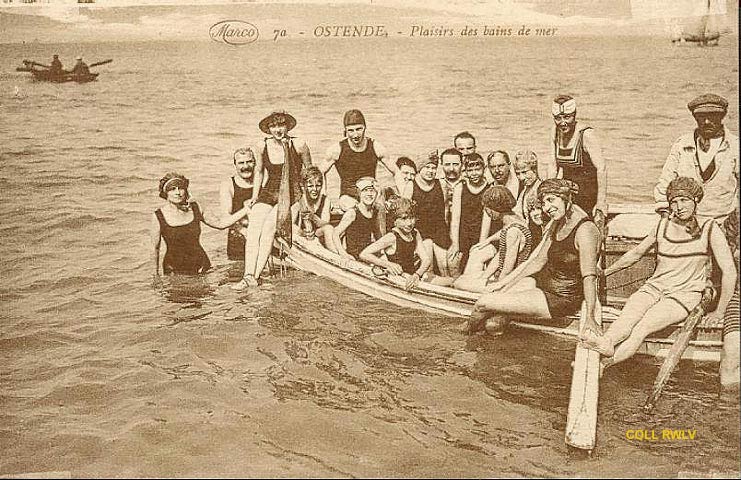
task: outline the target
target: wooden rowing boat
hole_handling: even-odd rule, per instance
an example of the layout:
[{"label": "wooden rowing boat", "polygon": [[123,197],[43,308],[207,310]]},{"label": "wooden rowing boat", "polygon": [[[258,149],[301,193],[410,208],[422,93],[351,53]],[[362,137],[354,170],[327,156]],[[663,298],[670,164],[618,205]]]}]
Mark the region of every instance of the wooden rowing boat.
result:
[{"label": "wooden rowing boat", "polygon": [[[295,268],[328,278],[351,289],[400,306],[421,310],[440,315],[460,318],[469,316],[480,294],[421,282],[414,288],[408,291],[404,290],[405,277],[393,275],[377,275],[371,266],[352,260],[345,259],[325,249],[316,238],[309,240],[299,235],[294,235],[293,245],[288,252],[287,262]],[[613,262],[634,245],[656,224],[657,218],[648,207],[617,206],[608,217],[609,234],[606,247],[607,265]],[[653,271],[655,260],[648,257],[632,267],[609,277],[607,285],[607,303],[601,307],[603,323],[606,327],[616,320],[627,296],[638,288]],[[685,359],[719,362],[722,348],[721,328],[706,327],[701,324],[696,335],[690,342],[681,358]],[[667,355],[681,324],[677,324],[657,333],[646,339],[637,353],[663,357]],[[579,319],[576,315],[561,322],[566,326],[518,321],[512,324],[518,327],[559,336],[574,337],[578,335]]]}]

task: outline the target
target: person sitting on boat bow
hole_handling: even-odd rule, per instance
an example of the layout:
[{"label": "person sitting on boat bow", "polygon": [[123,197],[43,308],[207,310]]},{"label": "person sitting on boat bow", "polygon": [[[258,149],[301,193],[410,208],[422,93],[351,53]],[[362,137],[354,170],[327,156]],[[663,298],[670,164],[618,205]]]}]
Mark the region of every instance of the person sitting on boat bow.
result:
[{"label": "person sitting on boat bow", "polygon": [[[417,285],[431,265],[431,261],[423,244],[422,237],[415,227],[416,220],[416,201],[397,196],[390,199],[387,203],[389,217],[393,219],[394,225],[391,231],[362,250],[360,254],[360,259],[370,264],[384,268],[392,275],[409,274],[404,286],[407,290]],[[419,268],[415,267],[415,254],[420,260]],[[385,254],[385,259],[379,254]]]},{"label": "person sitting on boat bow", "polygon": [[299,202],[292,206],[294,221],[301,234],[308,238],[318,237],[327,249],[338,254],[334,241],[334,228],[330,223],[330,203],[328,198],[323,192],[323,185],[324,177],[320,169],[314,165],[303,171],[302,186],[303,193]]},{"label": "person sitting on boat bow", "polygon": [[636,352],[645,338],[652,333],[684,320],[700,301],[707,282],[706,265],[711,254],[722,270],[722,288],[717,309],[707,316],[708,321],[720,324],[733,293],[737,275],[731,252],[722,232],[712,220],[706,219],[700,224],[696,216],[697,207],[703,197],[703,189],[697,181],[688,177],[678,177],[670,182],[666,191],[666,199],[670,207],[670,216],[661,218],[657,227],[642,241],[604,271],[607,276],[633,265],[652,249],[656,248],[657,260],[655,272],[627,301],[618,318],[603,335],[595,331],[582,333],[581,338],[585,346],[603,355],[602,364],[608,366],[628,359]]},{"label": "person sitting on boat bow", "polygon": [[524,321],[562,319],[577,312],[584,300],[587,308],[586,328],[598,330],[593,314],[596,300],[597,264],[600,234],[596,226],[574,201],[579,187],[572,181],[560,179],[543,180],[538,189],[538,196],[543,204],[543,209],[552,220],[544,232],[544,239],[538,246],[528,260],[504,277],[486,287],[488,293],[483,294],[476,303],[468,323],[468,332],[472,334],[484,330],[499,332],[511,317]]},{"label": "person sitting on boat bow", "polygon": [[452,283],[455,288],[476,292],[485,292],[487,284],[503,278],[528,258],[532,248],[532,239],[530,231],[524,221],[512,211],[516,201],[509,189],[501,185],[490,185],[484,193],[482,199],[483,209],[492,220],[501,223],[503,227],[492,235],[471,247],[468,263],[463,274]]},{"label": "person sitting on boat bow", "polygon": [[[263,144],[254,150],[259,153],[256,159],[252,198],[248,203],[253,206],[245,237],[245,269],[243,279],[232,287],[237,290],[259,285],[258,281],[267,263],[276,236],[283,240],[282,245],[291,246],[292,236],[291,207],[301,197],[301,178],[303,169],[311,166],[311,154],[305,142],[296,137],[290,137],[287,133],[296,126],[296,119],[291,115],[282,111],[272,113],[261,120],[258,125],[259,129],[268,136],[264,138]],[[266,174],[268,178],[263,186],[263,180]]]},{"label": "person sitting on boat bow", "polygon": [[151,223],[151,235],[154,251],[155,275],[159,276],[160,250],[161,239],[164,238],[167,249],[162,264],[163,273],[190,274],[203,273],[209,269],[211,264],[207,255],[200,244],[201,222],[216,229],[225,229],[249,214],[250,206],[244,206],[233,214],[220,217],[212,216],[195,201],[190,199],[189,190],[189,180],[182,175],[170,172],[159,181],[159,196],[168,202],[155,211]]}]

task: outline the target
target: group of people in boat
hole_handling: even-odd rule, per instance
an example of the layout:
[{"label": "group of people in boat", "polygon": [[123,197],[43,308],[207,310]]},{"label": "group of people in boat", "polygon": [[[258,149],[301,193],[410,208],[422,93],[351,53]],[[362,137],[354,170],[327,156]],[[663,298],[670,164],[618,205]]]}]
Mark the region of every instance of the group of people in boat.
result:
[{"label": "group of people in boat", "polygon": [[[469,332],[497,333],[513,318],[558,322],[577,312],[584,301],[588,318],[580,339],[587,347],[601,352],[604,367],[630,358],[648,335],[680,321],[699,303],[703,290],[713,280],[718,289],[717,304],[707,321],[724,326],[724,351],[720,377],[723,385],[738,384],[739,353],[738,286],[738,138],[722,124],[729,105],[722,97],[706,93],[687,104],[698,125],[694,131],[679,138],[672,148],[654,192],[660,218],[656,228],[640,244],[602,272],[599,262],[607,204],[606,195],[606,166],[595,130],[577,123],[576,99],[562,94],[553,100],[552,154],[541,159],[530,149],[519,150],[512,159],[506,150],[496,150],[483,157],[469,131],[457,134],[448,148],[437,149],[415,161],[403,156],[392,161],[381,143],[366,135],[366,119],[360,110],[348,110],[343,116],[344,138],[329,148],[324,159],[315,166],[305,140],[289,135],[297,120],[287,112],[273,112],[258,123],[265,136],[259,145],[238,149],[233,156],[235,174],[220,185],[220,212],[214,216],[188,197],[188,179],[172,172],[161,179],[159,193],[167,202],[155,212],[152,223],[156,271],[159,275],[161,238],[168,247],[161,266],[165,273],[202,273],[211,265],[198,240],[201,222],[216,228],[228,228],[227,257],[244,260],[244,276],[233,288],[240,290],[258,285],[277,237],[280,245],[290,247],[294,233],[317,238],[327,250],[349,260],[365,262],[406,277],[406,289],[423,281],[481,293],[467,326]],[[593,317],[599,277],[627,268],[652,248],[657,252],[657,270],[627,302],[617,321],[604,333]],[[340,179],[339,201],[331,202],[326,193],[326,174],[334,167]],[[392,174],[393,184],[382,189],[375,176],[379,164]]]},{"label": "group of people in boat", "polygon": [[59,59],[58,55],[54,53],[49,69],[51,73],[58,75],[69,74],[82,75],[89,74],[90,72],[88,65],[84,62],[82,56],[77,56],[75,64],[71,70],[65,70],[62,63]]}]

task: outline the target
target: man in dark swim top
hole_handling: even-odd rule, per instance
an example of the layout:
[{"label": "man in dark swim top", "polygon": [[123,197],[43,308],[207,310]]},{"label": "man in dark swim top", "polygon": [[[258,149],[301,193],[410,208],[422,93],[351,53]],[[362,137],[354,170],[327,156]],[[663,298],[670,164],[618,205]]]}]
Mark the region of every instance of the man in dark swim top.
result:
[{"label": "man in dark swim top", "polygon": [[[242,208],[246,202],[252,198],[253,190],[253,178],[256,159],[252,148],[238,148],[233,154],[233,159],[235,174],[222,182],[219,191],[221,214],[225,216],[233,213]],[[249,218],[245,218],[228,229],[227,255],[230,260],[244,260],[245,236],[247,224]]]}]

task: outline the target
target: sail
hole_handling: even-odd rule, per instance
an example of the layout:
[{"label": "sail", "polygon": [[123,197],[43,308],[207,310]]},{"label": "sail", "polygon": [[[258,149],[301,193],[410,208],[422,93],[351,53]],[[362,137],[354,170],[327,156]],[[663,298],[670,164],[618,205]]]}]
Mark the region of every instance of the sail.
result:
[{"label": "sail", "polygon": [[710,43],[717,43],[726,15],[726,7],[725,0],[697,0],[694,4],[694,9],[689,15],[683,18],[676,19],[671,36],[672,42],[692,42],[706,45]]}]

